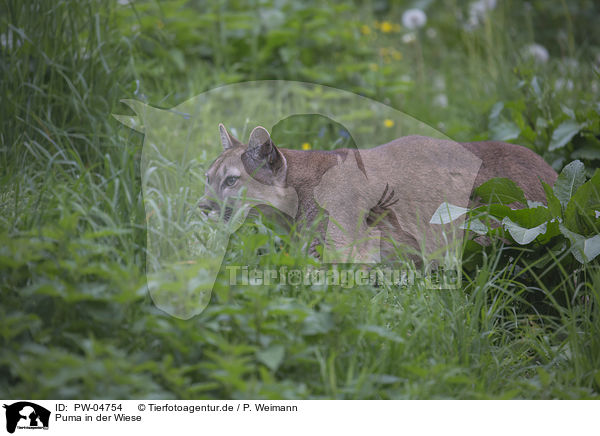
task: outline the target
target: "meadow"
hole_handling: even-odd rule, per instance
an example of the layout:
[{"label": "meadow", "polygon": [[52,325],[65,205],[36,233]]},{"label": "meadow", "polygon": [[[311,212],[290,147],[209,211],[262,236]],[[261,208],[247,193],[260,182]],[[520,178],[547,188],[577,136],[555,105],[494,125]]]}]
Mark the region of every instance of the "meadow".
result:
[{"label": "meadow", "polygon": [[[600,5],[592,0],[366,1],[267,0],[255,1],[37,1],[3,0],[0,4],[0,356],[0,398],[323,399],[573,399],[600,398],[600,213]],[[147,238],[156,217],[141,188],[151,175],[142,166],[143,135],[117,121],[112,114],[135,115],[120,99],[134,99],[156,108],[171,108],[220,85],[270,79],[303,81],[337,88],[379,101],[458,141],[497,139],[521,144],[537,152],[561,174],[556,186],[547,188],[547,207],[532,206],[516,214],[504,206],[521,194],[508,182],[481,187],[495,207],[472,212],[472,222],[483,225],[482,214],[502,221],[501,238],[485,248],[465,242],[462,282],[457,289],[440,291],[421,286],[230,285],[223,265],[205,310],[188,320],[175,317],[158,308],[148,292],[147,265],[153,261]],[[273,224],[259,219],[246,222],[230,239],[225,260],[230,264],[301,269],[315,264],[303,245]],[[327,148],[348,140],[337,127],[307,118],[295,124],[283,124],[272,134],[288,147]],[[169,219],[160,225],[181,229],[197,218],[186,208],[179,219]],[[186,181],[202,180],[204,167],[192,159],[185,168]],[[374,128],[390,132],[394,123],[386,118]],[[249,134],[239,122],[240,137]],[[218,147],[217,126],[211,136]]]}]

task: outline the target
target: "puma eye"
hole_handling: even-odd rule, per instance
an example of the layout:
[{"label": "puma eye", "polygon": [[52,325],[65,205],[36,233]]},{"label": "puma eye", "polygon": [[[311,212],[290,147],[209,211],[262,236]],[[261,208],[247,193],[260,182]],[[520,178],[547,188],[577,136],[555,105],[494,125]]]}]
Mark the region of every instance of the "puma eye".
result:
[{"label": "puma eye", "polygon": [[230,176],[225,179],[225,185],[229,187],[233,186],[237,181],[239,177],[235,176]]}]

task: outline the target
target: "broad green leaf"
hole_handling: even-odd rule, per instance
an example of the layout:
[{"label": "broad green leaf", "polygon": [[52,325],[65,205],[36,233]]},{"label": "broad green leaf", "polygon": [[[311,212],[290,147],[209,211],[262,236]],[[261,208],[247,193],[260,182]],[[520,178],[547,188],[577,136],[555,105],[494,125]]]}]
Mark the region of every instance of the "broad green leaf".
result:
[{"label": "broad green leaf", "polygon": [[451,222],[466,214],[469,210],[466,208],[450,204],[451,203],[444,202],[437,209],[432,216],[430,220],[430,224],[446,224]]},{"label": "broad green leaf", "polygon": [[471,216],[479,216],[479,214],[487,214],[492,216],[501,221],[506,217],[510,218],[510,220],[522,227],[527,228],[532,228],[550,220],[551,218],[548,208],[544,207],[517,209],[513,209],[508,206],[499,204],[492,204],[488,205],[484,205],[474,209],[471,212]]},{"label": "broad green leaf", "polygon": [[552,217],[561,217],[562,211],[561,203],[560,202],[554,193],[552,187],[543,181],[541,181],[544,190],[546,195],[546,201],[548,206],[548,210],[549,210]]},{"label": "broad green leaf", "polygon": [[327,334],[333,327],[333,321],[330,314],[328,313],[315,312],[304,319],[301,333],[305,335]]},{"label": "broad green leaf", "polygon": [[505,141],[518,138],[521,131],[517,124],[511,121],[503,121],[495,124],[491,128],[491,139],[501,141]]},{"label": "broad green leaf", "polygon": [[571,251],[576,260],[582,263],[590,262],[591,261],[600,254],[600,235],[596,235],[590,238],[584,236],[569,230],[564,226],[560,225],[560,231],[571,243]]},{"label": "broad green leaf", "polygon": [[488,228],[482,221],[477,218],[474,218],[464,222],[459,228],[464,229],[472,231],[480,235],[484,235],[488,233]]},{"label": "broad green leaf", "polygon": [[526,200],[522,189],[517,186],[515,182],[507,178],[494,178],[487,181],[475,189],[474,194],[480,197],[484,203],[494,203],[509,204],[515,202],[526,204]]},{"label": "broad green leaf", "polygon": [[570,155],[571,159],[577,159],[600,160],[600,147],[593,145],[589,145],[584,147],[583,147],[573,151]]},{"label": "broad green leaf", "polygon": [[575,112],[570,108],[562,104],[560,104],[562,112],[570,118],[574,120],[575,118]]},{"label": "broad green leaf", "polygon": [[512,210],[508,216],[510,217],[512,221],[523,227],[528,228],[532,228],[537,226],[548,221],[552,218],[549,211],[547,207],[541,206],[543,207],[528,208]]},{"label": "broad green leaf", "polygon": [[519,244],[524,245],[528,244],[534,240],[538,236],[546,232],[547,227],[547,223],[543,223],[533,228],[525,228],[520,226],[512,221],[507,217],[505,217],[502,222],[503,226],[510,234],[515,241]]},{"label": "broad green leaf", "polygon": [[531,82],[531,85],[535,95],[539,100],[542,96],[542,91],[537,76],[534,76]]},{"label": "broad green leaf", "polygon": [[585,139],[585,144],[575,150],[571,154],[571,159],[600,159],[600,139],[595,137],[593,133],[581,133]]},{"label": "broad green leaf", "polygon": [[471,211],[471,216],[489,215],[498,219],[501,221],[505,216],[510,216],[516,210],[506,205],[502,204],[486,204],[476,208]]},{"label": "broad green leaf", "polygon": [[363,325],[358,328],[359,331],[368,335],[398,343],[403,343],[404,339],[400,336],[396,334],[391,330],[382,326],[376,325]]},{"label": "broad green leaf", "polygon": [[[541,235],[540,239],[540,243],[545,245],[546,253],[536,258],[535,262],[532,266],[539,270],[544,269],[550,264],[554,264],[557,258],[561,256],[565,252],[567,245],[567,243],[564,237],[560,237],[560,241],[555,242],[552,246],[547,245],[548,241],[543,241],[543,237]],[[557,223],[553,223],[550,225],[556,224],[556,230],[558,235],[561,234]]]},{"label": "broad green leaf", "polygon": [[551,151],[564,147],[581,129],[583,125],[571,119],[562,122],[554,131],[549,145],[548,150]]},{"label": "broad green leaf", "polygon": [[490,121],[494,121],[497,120],[504,107],[504,103],[502,102],[497,102],[491,109],[489,117]]},{"label": "broad green leaf", "polygon": [[546,205],[540,202],[536,201],[527,200],[527,208],[533,208],[542,207],[546,207]]},{"label": "broad green leaf", "polygon": [[540,131],[548,126],[548,121],[545,119],[541,117],[537,117],[535,125],[536,131]]},{"label": "broad green leaf", "polygon": [[547,228],[545,232],[537,237],[536,239],[540,244],[544,245],[549,243],[551,239],[556,236],[561,234],[559,227],[559,218],[555,218],[547,222]]},{"label": "broad green leaf", "polygon": [[393,375],[385,374],[373,374],[368,378],[371,380],[375,383],[381,385],[387,385],[399,383],[402,383],[405,379]]},{"label": "broad green leaf", "polygon": [[259,362],[263,363],[266,366],[273,371],[277,370],[283,361],[285,353],[285,348],[281,345],[274,345],[264,350],[260,350],[256,352],[256,356]]},{"label": "broad green leaf", "polygon": [[591,179],[579,187],[570,200],[565,210],[565,226],[572,231],[585,235],[593,233],[598,233],[600,222],[595,211],[600,210],[600,170],[596,170]]},{"label": "broad green leaf", "polygon": [[562,206],[566,207],[569,201],[579,187],[585,183],[585,176],[584,165],[581,161],[576,160],[564,167],[556,181],[553,189],[556,196],[559,200]]}]

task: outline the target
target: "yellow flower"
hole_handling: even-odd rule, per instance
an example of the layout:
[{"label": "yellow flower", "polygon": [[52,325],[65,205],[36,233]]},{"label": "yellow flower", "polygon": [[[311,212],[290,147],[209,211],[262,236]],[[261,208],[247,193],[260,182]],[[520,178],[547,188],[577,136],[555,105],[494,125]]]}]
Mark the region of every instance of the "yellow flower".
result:
[{"label": "yellow flower", "polygon": [[384,33],[388,33],[392,32],[393,28],[393,24],[387,21],[383,21],[380,26],[381,31]]},{"label": "yellow flower", "polygon": [[376,63],[370,63],[369,65],[369,69],[372,71],[378,71],[379,67]]},{"label": "yellow flower", "polygon": [[395,60],[400,60],[402,59],[402,55],[401,52],[397,51],[398,50],[393,49],[392,54],[392,58]]},{"label": "yellow flower", "polygon": [[311,147],[310,143],[306,142],[304,142],[301,146],[302,150],[310,150],[311,148]]},{"label": "yellow flower", "polygon": [[385,119],[384,121],[384,125],[386,128],[390,128],[394,126],[394,121],[390,119]]},{"label": "yellow flower", "polygon": [[361,28],[361,33],[365,35],[367,35],[371,34],[371,28],[367,25],[362,25]]}]

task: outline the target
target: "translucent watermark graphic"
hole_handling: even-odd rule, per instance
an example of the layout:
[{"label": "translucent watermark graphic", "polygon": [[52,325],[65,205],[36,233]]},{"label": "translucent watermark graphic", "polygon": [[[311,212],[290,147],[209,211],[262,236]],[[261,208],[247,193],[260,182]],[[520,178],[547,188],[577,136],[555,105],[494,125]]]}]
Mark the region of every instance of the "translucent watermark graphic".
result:
[{"label": "translucent watermark graphic", "polygon": [[[121,123],[145,135],[141,157],[142,190],[146,212],[148,289],[155,304],[170,315],[186,319],[198,314],[207,306],[218,275],[240,274],[230,286],[250,286],[258,281],[244,278],[244,267],[227,263],[230,239],[256,209],[277,211],[303,235],[315,228],[317,235],[307,242],[306,255],[318,260],[330,277],[323,285],[348,287],[370,284],[414,282],[415,271],[426,271],[417,280],[429,282],[429,289],[453,289],[459,281],[464,217],[448,220],[436,216],[448,214],[443,205],[466,208],[482,160],[433,128],[396,109],[357,94],[325,86],[291,81],[263,81],[240,83],[213,89],[170,109],[157,109],[136,100],[123,100],[136,115],[114,115]],[[371,280],[371,271],[390,263],[398,266],[388,279]],[[261,271],[261,286],[269,286],[273,271]],[[342,264],[367,265],[351,273],[337,268]],[[451,275],[434,271],[454,271],[459,279],[449,283]],[[285,273],[285,283],[294,286],[290,276]],[[278,283],[283,278],[278,268]]]},{"label": "translucent watermark graphic", "polygon": [[359,286],[383,286],[401,288],[418,285],[425,289],[432,290],[450,290],[459,288],[459,274],[457,270],[440,268],[436,268],[425,273],[415,269],[396,269],[388,267],[376,268],[370,270],[362,269],[328,268],[322,269],[306,267],[302,268],[291,268],[284,266],[277,268],[259,268],[236,265],[228,265],[224,268],[228,271],[228,283],[232,286],[269,286],[278,285],[301,286],[339,286],[347,289]]}]

